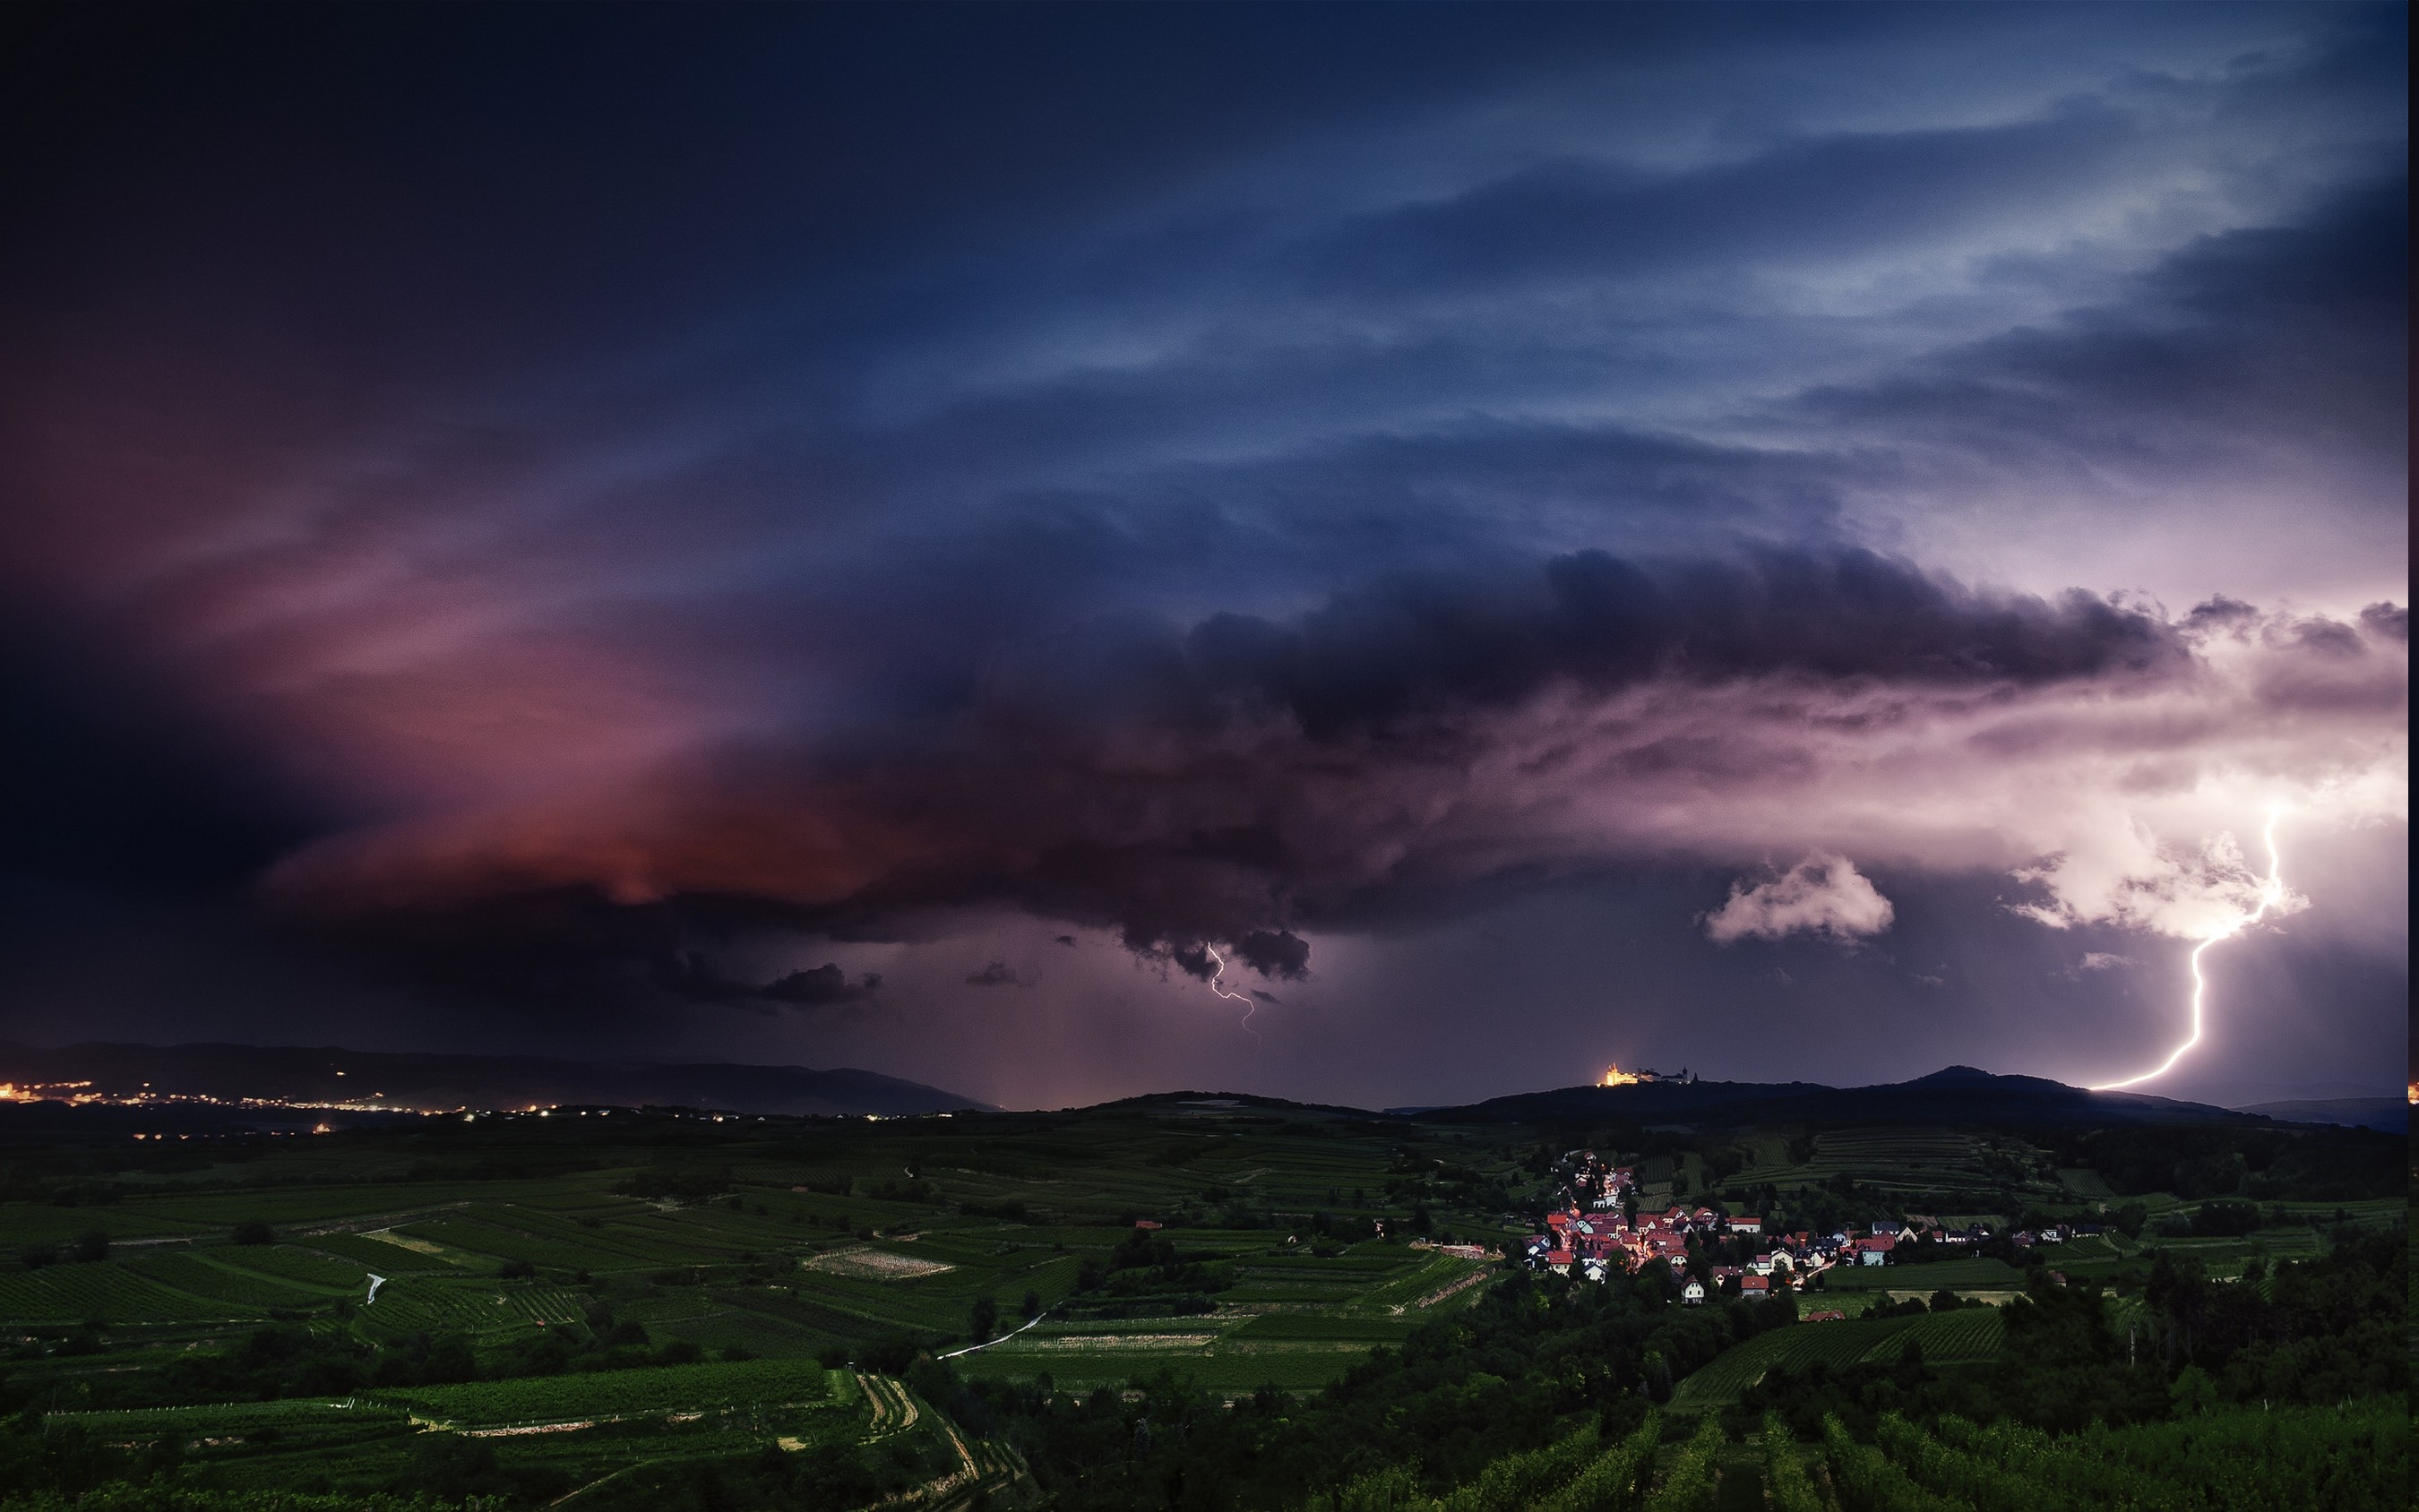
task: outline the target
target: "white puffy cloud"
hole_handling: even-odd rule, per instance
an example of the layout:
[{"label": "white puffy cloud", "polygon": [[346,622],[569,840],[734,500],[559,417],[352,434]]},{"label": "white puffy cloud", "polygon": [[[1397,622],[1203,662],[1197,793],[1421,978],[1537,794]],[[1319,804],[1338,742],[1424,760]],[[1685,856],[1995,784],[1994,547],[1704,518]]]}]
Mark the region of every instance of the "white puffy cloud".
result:
[{"label": "white puffy cloud", "polygon": [[1719,945],[1746,938],[1778,939],[1800,932],[1828,934],[1848,941],[1887,931],[1894,918],[1894,906],[1845,857],[1811,855],[1781,875],[1753,886],[1734,884],[1726,903],[1706,918],[1706,933]]}]

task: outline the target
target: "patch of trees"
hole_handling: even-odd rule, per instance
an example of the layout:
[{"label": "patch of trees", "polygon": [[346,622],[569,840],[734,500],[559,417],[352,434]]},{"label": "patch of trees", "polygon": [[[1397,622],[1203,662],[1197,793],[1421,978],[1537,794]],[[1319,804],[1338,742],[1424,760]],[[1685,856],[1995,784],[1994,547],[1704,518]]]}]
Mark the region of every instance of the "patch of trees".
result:
[{"label": "patch of trees", "polygon": [[1735,1414],[1741,1424],[1774,1410],[1798,1437],[1816,1438],[1827,1414],[1867,1438],[1885,1412],[1929,1425],[1948,1413],[1979,1422],[2007,1419],[2055,1432],[2074,1432],[2096,1421],[2116,1425],[2164,1420],[2219,1402],[2321,1406],[2408,1391],[2411,1366],[2404,1329],[2408,1237],[2396,1234],[2343,1237],[2324,1257],[2252,1270],[2239,1282],[2211,1281],[2195,1258],[2156,1253],[2146,1291],[2147,1319],[2123,1329],[2097,1286],[2059,1286],[2038,1274],[2027,1296],[2002,1309],[2007,1345],[1993,1366],[1934,1371],[1911,1339],[1895,1363],[1774,1370],[1745,1394]]},{"label": "patch of trees", "polygon": [[1235,1273],[1231,1264],[1184,1253],[1164,1234],[1136,1227],[1110,1254],[1106,1263],[1087,1257],[1079,1269],[1075,1288],[1080,1292],[1129,1298],[1173,1293],[1207,1294],[1224,1290],[1234,1285]]},{"label": "patch of trees", "polygon": [[2060,1137],[2057,1164],[2092,1167],[2119,1194],[2130,1196],[2167,1191],[2188,1199],[2240,1196],[2252,1198],[2337,1201],[2398,1196],[2407,1186],[2404,1142],[2394,1136],[2355,1130],[2313,1132],[2276,1128],[2204,1125],[2197,1126],[2107,1129],[2079,1132]]}]

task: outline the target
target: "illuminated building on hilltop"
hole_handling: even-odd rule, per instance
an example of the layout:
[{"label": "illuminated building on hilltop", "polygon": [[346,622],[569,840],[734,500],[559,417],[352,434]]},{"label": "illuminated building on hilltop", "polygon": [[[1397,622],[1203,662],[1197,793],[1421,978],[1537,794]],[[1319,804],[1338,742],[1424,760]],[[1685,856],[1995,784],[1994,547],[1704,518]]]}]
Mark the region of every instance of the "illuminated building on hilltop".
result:
[{"label": "illuminated building on hilltop", "polygon": [[1685,1067],[1677,1073],[1663,1073],[1649,1068],[1642,1068],[1633,1071],[1625,1071],[1616,1064],[1607,1066],[1597,1086],[1606,1088],[1659,1082],[1692,1083],[1696,1080],[1691,1071]]}]

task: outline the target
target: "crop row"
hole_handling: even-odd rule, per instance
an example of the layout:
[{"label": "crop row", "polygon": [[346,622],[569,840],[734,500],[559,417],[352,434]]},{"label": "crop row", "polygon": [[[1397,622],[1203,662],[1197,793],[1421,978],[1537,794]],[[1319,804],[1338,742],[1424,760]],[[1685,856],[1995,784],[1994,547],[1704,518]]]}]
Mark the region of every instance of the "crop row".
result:
[{"label": "crop row", "polygon": [[184,1293],[224,1304],[229,1315],[240,1315],[274,1307],[307,1307],[322,1302],[321,1297],[268,1278],[227,1270],[188,1252],[169,1251],[144,1255],[125,1262],[128,1269]]},{"label": "crop row", "polygon": [[331,1257],[284,1244],[234,1247],[210,1251],[209,1258],[218,1263],[266,1275],[276,1280],[300,1283],[306,1286],[347,1290],[365,1285],[364,1265]]},{"label": "crop row", "polygon": [[409,1389],[383,1394],[385,1399],[428,1415],[462,1423],[496,1423],[555,1420],[597,1415],[700,1411],[732,1405],[826,1402],[833,1396],[829,1373],[811,1361],[767,1360],[653,1367]]},{"label": "crop row", "polygon": [[1825,1422],[1826,1455],[1844,1512],[2057,1512],[2078,1504],[2138,1512],[2376,1512],[2403,1506],[2409,1473],[2410,1417],[2397,1398],[2334,1409],[2236,1410],[2120,1429],[2099,1425],[2081,1434],[2057,1438],[2012,1425],[1978,1426],[1953,1417],[1943,1419],[1937,1436],[1888,1413],[1882,1416],[1873,1446],[1857,1443],[1835,1418]]},{"label": "crop row", "polygon": [[1229,1332],[1227,1337],[1241,1339],[1348,1339],[1396,1343],[1407,1337],[1413,1324],[1407,1319],[1369,1316],[1340,1316],[1312,1313],[1275,1313],[1259,1315]]},{"label": "crop row", "polygon": [[244,1401],[177,1407],[99,1411],[49,1414],[57,1421],[71,1422],[102,1438],[164,1433],[199,1435],[241,1434],[274,1426],[282,1430],[311,1424],[345,1425],[366,1420],[384,1420],[397,1415],[398,1410],[374,1401],[313,1397],[261,1401]]},{"label": "crop row", "polygon": [[0,1273],[0,1319],[14,1321],[77,1321],[94,1318],[111,1323],[202,1320],[226,1317],[228,1306],[172,1289],[115,1263],[59,1265],[33,1272]]},{"label": "crop row", "polygon": [[544,1286],[500,1289],[491,1286],[404,1275],[390,1279],[360,1316],[387,1334],[446,1330],[483,1332],[537,1322],[553,1323],[576,1321],[581,1315],[578,1301],[562,1288]]},{"label": "crop row", "polygon": [[1732,1348],[1682,1381],[1673,1400],[1678,1407],[1691,1409],[1728,1404],[1774,1369],[1800,1370],[1818,1362],[1836,1369],[1858,1363],[1893,1361],[1910,1339],[1918,1343],[1928,1362],[1938,1364],[1978,1363],[1995,1358],[2003,1336],[2002,1319],[1996,1308],[1969,1308],[1951,1313],[1895,1319],[1800,1323],[1770,1331]]}]

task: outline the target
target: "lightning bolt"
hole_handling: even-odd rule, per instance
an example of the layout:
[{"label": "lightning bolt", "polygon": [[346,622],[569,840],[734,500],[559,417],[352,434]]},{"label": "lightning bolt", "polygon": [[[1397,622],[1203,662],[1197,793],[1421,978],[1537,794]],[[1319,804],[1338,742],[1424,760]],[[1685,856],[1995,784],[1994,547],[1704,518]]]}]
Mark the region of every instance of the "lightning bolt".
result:
[{"label": "lightning bolt", "polygon": [[1240,1026],[1256,1040],[1262,1038],[1250,1028],[1250,1020],[1256,1011],[1256,1001],[1247,994],[1231,992],[1223,988],[1220,984],[1225,964],[1218,952],[1205,942],[1203,949],[1217,968],[1208,982],[1214,994],[1224,998],[1243,1002],[1247,1007]]},{"label": "lightning bolt", "polygon": [[2283,810],[2271,810],[2262,834],[2271,860],[2270,873],[2260,888],[2258,906],[2205,936],[2189,954],[2192,987],[2189,1034],[2156,1068],[2126,1079],[2092,1086],[2089,1090],[2111,1090],[2128,1088],[2165,1074],[2202,1038],[2207,983],[2202,967],[2202,956],[2213,945],[2233,937],[2262,918],[2269,910],[2282,903],[2286,895],[2281,877],[2281,858],[2274,833]]}]

